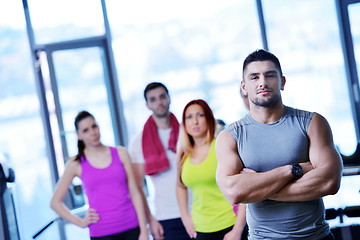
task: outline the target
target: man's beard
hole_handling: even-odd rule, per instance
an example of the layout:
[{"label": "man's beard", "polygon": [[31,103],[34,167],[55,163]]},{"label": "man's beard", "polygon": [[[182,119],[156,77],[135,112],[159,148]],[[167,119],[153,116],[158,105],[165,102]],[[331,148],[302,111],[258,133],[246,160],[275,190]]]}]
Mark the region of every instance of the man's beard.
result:
[{"label": "man's beard", "polygon": [[273,96],[269,98],[264,100],[260,100],[259,98],[255,98],[254,100],[250,100],[257,106],[268,108],[273,108],[280,99],[280,94],[276,94],[278,95],[273,95]]},{"label": "man's beard", "polygon": [[165,107],[167,108],[163,111],[162,112],[158,112],[154,111],[154,115],[158,118],[164,118],[168,116],[169,112],[169,107]]}]

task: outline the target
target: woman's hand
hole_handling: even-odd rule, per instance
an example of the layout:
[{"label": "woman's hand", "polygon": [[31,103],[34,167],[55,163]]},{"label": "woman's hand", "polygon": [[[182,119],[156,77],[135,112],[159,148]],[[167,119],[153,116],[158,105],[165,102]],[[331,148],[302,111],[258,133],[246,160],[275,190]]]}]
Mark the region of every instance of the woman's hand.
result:
[{"label": "woman's hand", "polygon": [[237,240],[241,239],[242,231],[243,233],[243,228],[237,228],[233,227],[233,229],[224,236],[224,240]]},{"label": "woman's hand", "polygon": [[149,240],[149,235],[148,231],[140,231],[140,234],[138,240]]},{"label": "woman's hand", "polygon": [[234,228],[224,236],[223,240],[239,240],[241,239],[242,231],[241,232],[237,231]]},{"label": "woman's hand", "polygon": [[150,228],[151,233],[155,240],[163,240],[164,238],[164,231],[162,226],[156,219],[152,218],[151,218],[149,222]]},{"label": "woman's hand", "polygon": [[90,224],[98,222],[100,218],[99,219],[99,214],[97,213],[95,209],[93,209],[89,208],[84,217],[82,220],[82,223],[80,227],[85,228],[89,226]]},{"label": "woman's hand", "polygon": [[194,227],[192,219],[190,215],[186,215],[188,216],[182,217],[182,220],[187,232],[191,239],[192,238],[196,238],[197,234]]}]

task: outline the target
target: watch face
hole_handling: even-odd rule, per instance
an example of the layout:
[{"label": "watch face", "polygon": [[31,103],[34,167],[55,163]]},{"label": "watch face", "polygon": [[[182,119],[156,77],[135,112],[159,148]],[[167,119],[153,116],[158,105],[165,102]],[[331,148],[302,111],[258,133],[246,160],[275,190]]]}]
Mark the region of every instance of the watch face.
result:
[{"label": "watch face", "polygon": [[293,164],[292,167],[292,173],[294,177],[294,179],[298,179],[303,175],[303,171],[302,167],[299,164],[295,163],[297,164]]}]

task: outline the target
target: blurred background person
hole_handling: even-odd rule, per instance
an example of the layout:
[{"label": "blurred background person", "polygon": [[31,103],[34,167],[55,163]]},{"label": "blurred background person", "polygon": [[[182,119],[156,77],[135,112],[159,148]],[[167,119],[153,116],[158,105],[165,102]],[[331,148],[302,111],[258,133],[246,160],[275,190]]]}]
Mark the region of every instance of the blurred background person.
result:
[{"label": "blurred background person", "polygon": [[226,125],[227,124],[223,121],[225,120],[220,119],[216,119],[216,132],[215,136],[217,136],[221,131],[225,129]]},{"label": "blurred background person", "polygon": [[[147,207],[147,213],[151,228],[152,235],[156,240],[160,239],[173,240],[190,240],[180,218],[180,212],[176,200],[176,192],[175,188],[177,172],[176,167],[176,148],[179,132],[179,123],[174,114],[169,111],[171,101],[167,87],[163,84],[159,82],[152,82],[147,85],[144,91],[144,96],[147,108],[153,112],[147,120],[141,133],[137,135],[130,145],[129,150],[137,182],[142,189],[145,183],[149,186],[153,186],[153,191],[149,191],[150,198],[154,200],[153,205],[153,214]],[[148,176],[145,181],[145,176]]]},{"label": "blurred background person", "polygon": [[[130,158],[126,149],[123,146],[111,147],[103,145],[100,139],[100,129],[92,114],[86,111],[82,111],[75,117],[75,124],[78,140],[78,154],[69,160],[67,164],[63,175],[58,182],[51,200],[51,208],[58,213],[60,217],[80,227],[84,228],[89,227],[91,240],[128,240],[133,239],[148,240],[148,235],[146,225],[146,217],[140,191],[134,177],[131,166]],[[82,181],[89,204],[89,209],[83,218],[77,216],[71,213],[68,208],[64,205],[63,200],[72,182],[75,177],[79,177]]]},{"label": "blurred background person", "polygon": [[[241,239],[241,235],[244,227],[245,219],[245,205],[241,205],[238,212],[238,216],[234,213],[232,205],[228,201],[221,192],[216,183],[215,176],[217,165],[217,161],[215,151],[215,140],[216,122],[211,109],[204,100],[199,99],[188,102],[183,111],[182,118],[181,138],[180,138],[182,151],[179,151],[178,157],[179,161],[179,169],[177,189],[177,198],[181,214],[181,218],[190,237],[200,240],[204,240]],[[192,195],[192,205],[191,214],[188,205],[188,187],[191,191]]]}]

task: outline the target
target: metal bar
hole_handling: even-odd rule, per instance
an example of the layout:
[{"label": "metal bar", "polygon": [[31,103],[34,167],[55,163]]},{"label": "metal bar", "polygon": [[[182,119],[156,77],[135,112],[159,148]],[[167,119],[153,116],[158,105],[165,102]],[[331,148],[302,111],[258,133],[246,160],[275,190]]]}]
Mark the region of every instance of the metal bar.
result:
[{"label": "metal bar", "polygon": [[[335,0],[337,12],[340,34],[341,42],[344,58],[345,67],[348,83],[349,95],[351,102],[352,111],[353,115],[356,134],[358,143],[360,142],[360,128],[359,124],[360,120],[360,104],[359,100],[355,97],[360,95],[359,91],[360,91],[359,87],[355,88],[353,87],[354,85],[358,86],[359,81],[357,72],[356,61],[355,57],[351,31],[350,26],[348,10],[348,6],[351,2],[344,0]],[[356,1],[351,1],[352,4]]]},{"label": "metal bar", "polygon": [[263,47],[265,50],[269,50],[266,31],[266,26],[264,18],[262,3],[262,1],[260,0],[256,0],[257,9],[259,21],[260,28],[262,41],[263,45]]},{"label": "metal bar", "polygon": [[118,83],[117,75],[112,48],[112,41],[106,7],[105,0],[101,0],[105,29],[105,50],[106,66],[109,74],[107,80],[109,96],[111,97],[110,102],[110,107],[115,134],[115,139],[117,144],[123,145],[127,145],[128,141],[127,131],[122,102],[121,98],[120,89]]},{"label": "metal bar", "polygon": [[[23,6],[26,23],[27,35],[28,35],[29,45],[31,52],[32,59],[35,76],[36,84],[39,100],[42,120],[44,128],[45,139],[47,152],[49,159],[51,178],[52,183],[54,187],[59,177],[56,161],[56,156],[55,152],[49,115],[49,110],[47,105],[45,87],[44,83],[42,80],[42,74],[41,69],[39,66],[39,59],[37,55],[37,51],[35,47],[35,41],[34,34],[31,21],[29,9],[27,0],[23,0]],[[58,227],[59,231],[60,239],[64,240],[66,239],[65,234],[64,227],[59,224]]]}]

